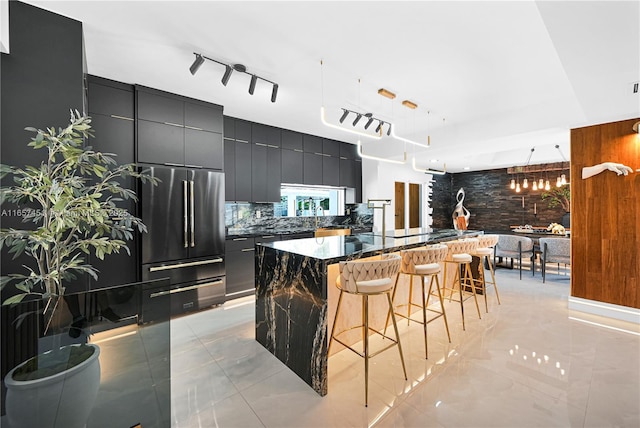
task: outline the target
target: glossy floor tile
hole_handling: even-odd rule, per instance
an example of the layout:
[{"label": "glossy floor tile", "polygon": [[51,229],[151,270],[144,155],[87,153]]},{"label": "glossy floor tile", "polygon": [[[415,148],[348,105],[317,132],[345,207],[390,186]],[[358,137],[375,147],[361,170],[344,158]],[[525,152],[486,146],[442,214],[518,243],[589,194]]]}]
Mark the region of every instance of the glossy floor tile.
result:
[{"label": "glossy floor tile", "polygon": [[[544,285],[538,272],[533,278],[527,270],[519,281],[517,270],[498,269],[497,280],[502,303],[498,306],[493,289],[489,291],[489,313],[484,311],[484,301],[480,300],[482,320],[478,318],[473,300],[465,301],[466,332],[462,330],[460,307],[456,302],[445,302],[452,342],[448,342],[443,322],[436,320],[428,326],[429,359],[425,359],[422,327],[418,324],[399,323],[408,377],[404,379],[397,348],[392,348],[373,358],[370,367],[369,406],[364,408],[364,367],[362,359],[346,349],[329,358],[329,394],[322,398],[253,339],[254,306],[250,298],[229,302],[223,307],[176,319],[171,324],[172,353],[171,364],[172,425],[176,427],[366,427],[483,427],[546,426],[573,427],[640,427],[640,326],[568,310],[569,280],[564,272],[549,274]],[[620,329],[614,330],[582,321],[602,323]],[[382,344],[376,339],[373,346]]]}]

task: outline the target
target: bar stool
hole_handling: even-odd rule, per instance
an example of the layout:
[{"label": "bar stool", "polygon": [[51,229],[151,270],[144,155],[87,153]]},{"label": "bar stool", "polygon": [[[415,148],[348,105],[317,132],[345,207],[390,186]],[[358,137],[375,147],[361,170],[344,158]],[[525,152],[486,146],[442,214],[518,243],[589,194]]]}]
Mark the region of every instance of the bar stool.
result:
[{"label": "bar stool", "polygon": [[[488,314],[487,293],[487,283],[493,286],[495,290],[498,303],[500,305],[500,300],[493,267],[491,257],[493,254],[495,245],[496,245],[499,239],[498,235],[483,235],[478,237],[478,247],[472,254],[480,258],[480,267],[479,271],[481,277],[479,283],[482,289],[485,302],[485,310]],[[488,265],[491,277],[491,281],[487,281],[484,266],[485,260]]]},{"label": "bar stool", "polygon": [[[408,320],[408,322],[413,321],[423,325],[424,330],[425,352],[425,358],[428,358],[427,331],[427,324],[443,316],[443,318],[449,341],[451,343],[449,330],[440,283],[438,275],[441,271],[439,262],[444,261],[448,252],[448,248],[444,245],[434,245],[421,248],[401,251],[400,255],[402,260],[400,271],[396,279],[392,295],[392,302],[394,302],[397,290],[400,274],[410,275],[409,290],[409,296],[406,316],[396,311],[395,314]],[[421,277],[422,301],[421,305],[412,302],[414,276]],[[441,309],[439,311],[428,307],[428,302],[431,295],[437,296],[439,300]],[[411,318],[411,307],[418,307],[422,308],[422,321]],[[427,293],[425,293],[425,279],[430,276],[429,288]],[[427,320],[427,310],[438,314],[431,319]],[[433,294],[434,279],[437,294]],[[388,315],[385,325],[385,333],[389,320]]]},{"label": "bar stool", "polygon": [[[474,252],[478,245],[478,239],[473,238],[463,239],[453,241],[449,241],[444,243],[448,248],[448,255],[445,261],[445,271],[444,275],[446,284],[446,277],[447,265],[451,264],[455,265],[456,273],[450,288],[445,286],[445,291],[450,291],[449,300],[459,301],[461,310],[463,330],[466,330],[464,314],[464,301],[473,296],[479,317],[481,319],[480,309],[477,300],[476,290],[471,270],[472,257],[470,253]],[[459,300],[451,299],[456,289],[456,285],[459,292]],[[463,283],[472,289],[470,293],[464,289]],[[461,278],[460,270],[464,265],[464,279]],[[465,292],[469,294],[465,299],[464,297]]]},{"label": "bar stool", "polygon": [[[408,380],[395,316],[393,310],[391,296],[393,285],[392,277],[398,274],[401,261],[400,255],[394,254],[383,254],[380,260],[372,260],[339,262],[340,274],[335,282],[340,292],[328,348],[329,354],[332,342],[336,341],[365,359],[365,406],[368,406],[368,381],[369,359],[397,344],[399,352],[405,379]],[[386,294],[389,307],[389,313],[392,318],[396,339],[391,338],[369,326],[369,296]],[[335,332],[339,313],[344,293],[362,296],[362,311],[363,325],[352,327],[338,333]],[[362,328],[363,342],[363,352],[358,351],[340,340],[337,336],[355,328]],[[393,342],[372,354],[369,349],[369,331],[376,333],[387,339]]]}]

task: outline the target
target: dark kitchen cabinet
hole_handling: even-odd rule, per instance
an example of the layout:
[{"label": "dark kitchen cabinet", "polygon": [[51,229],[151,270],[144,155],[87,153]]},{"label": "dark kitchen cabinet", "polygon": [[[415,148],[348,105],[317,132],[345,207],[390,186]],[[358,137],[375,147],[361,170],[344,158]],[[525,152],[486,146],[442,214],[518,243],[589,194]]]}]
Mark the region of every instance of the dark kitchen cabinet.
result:
[{"label": "dark kitchen cabinet", "polygon": [[257,202],[267,202],[267,146],[260,143],[261,144],[252,144],[251,153],[251,170],[252,192],[250,201]]},{"label": "dark kitchen cabinet", "polygon": [[339,158],[340,154],[340,147],[341,143],[337,141],[328,139],[323,139],[322,146],[322,154],[328,155],[332,157]]},{"label": "dark kitchen cabinet", "polygon": [[184,127],[142,120],[138,120],[138,137],[137,142],[138,162],[145,163],[179,165],[184,165]]},{"label": "dark kitchen cabinet", "polygon": [[324,156],[320,153],[321,154],[311,153],[303,153],[303,184],[321,184],[323,181],[323,160]]},{"label": "dark kitchen cabinet", "polygon": [[281,182],[291,184],[303,184],[303,153],[300,151],[281,149]]},{"label": "dark kitchen cabinet", "polygon": [[235,119],[235,137],[236,141],[248,143],[252,141],[252,129],[251,122],[239,119]]},{"label": "dark kitchen cabinet", "polygon": [[[133,86],[94,76],[88,76],[87,80],[88,106],[88,112],[92,119],[92,126],[94,137],[86,141],[94,150],[105,153],[113,153],[118,164],[134,163],[135,144],[134,95]],[[119,253],[107,255],[103,261],[92,256],[90,262],[99,272],[97,281],[89,277],[90,288],[102,288],[137,282],[139,274],[138,243],[137,238],[127,242],[131,255],[124,250]],[[135,215],[138,211],[135,202],[130,199],[116,202],[117,207]],[[129,178],[124,182],[120,182],[124,187],[136,191],[135,180]]]},{"label": "dark kitchen cabinet", "polygon": [[339,155],[341,159],[350,159],[354,160],[359,158],[359,155],[357,153],[357,145],[348,143],[341,142],[343,143],[340,143],[339,151]]},{"label": "dark kitchen cabinet", "polygon": [[213,169],[222,170],[224,165],[223,146],[222,134],[211,132],[201,131],[185,128],[184,133],[184,162],[186,167],[204,167]]},{"label": "dark kitchen cabinet", "polygon": [[340,160],[338,157],[334,157],[323,155],[322,164],[322,185],[339,186],[340,184]]},{"label": "dark kitchen cabinet", "polygon": [[216,133],[222,133],[223,127],[223,123],[222,108],[218,106],[198,104],[190,102],[185,102],[184,121],[185,128],[208,131]]},{"label": "dark kitchen cabinet", "polygon": [[224,169],[224,159],[222,137],[223,126],[222,107],[138,86],[136,91],[138,128],[137,149],[138,162],[215,169],[220,170]]},{"label": "dark kitchen cabinet", "polygon": [[340,163],[339,184],[341,186],[352,188],[356,188],[356,180],[355,173],[356,169],[355,160],[347,159],[340,159]]},{"label": "dark kitchen cabinet", "polygon": [[246,143],[236,140],[235,145],[235,201],[248,202],[252,201],[252,146],[249,142]]},{"label": "dark kitchen cabinet", "polygon": [[235,179],[236,174],[235,169],[235,148],[236,142],[225,138],[224,143],[225,186],[225,201],[235,201],[236,197],[235,186],[236,188]]},{"label": "dark kitchen cabinet", "polygon": [[268,202],[273,202],[277,203],[281,201],[280,191],[281,181],[281,149],[273,147],[267,147],[267,190],[266,197]]},{"label": "dark kitchen cabinet", "polygon": [[238,237],[240,238],[227,239],[225,243],[226,273],[226,295],[227,299],[245,296],[253,293],[255,286],[255,269],[254,265],[255,253],[255,241],[253,237]]},{"label": "dark kitchen cabinet", "polygon": [[301,133],[283,129],[281,132],[281,148],[286,149],[293,150],[301,152],[303,151],[303,138]]},{"label": "dark kitchen cabinet", "polygon": [[224,116],[223,119],[223,135],[225,139],[229,139],[233,141],[235,141],[235,131],[236,119],[232,118],[228,116]]},{"label": "dark kitchen cabinet", "polygon": [[323,150],[323,142],[321,137],[314,136],[310,135],[303,135],[303,151],[306,153],[312,153],[321,154]]}]

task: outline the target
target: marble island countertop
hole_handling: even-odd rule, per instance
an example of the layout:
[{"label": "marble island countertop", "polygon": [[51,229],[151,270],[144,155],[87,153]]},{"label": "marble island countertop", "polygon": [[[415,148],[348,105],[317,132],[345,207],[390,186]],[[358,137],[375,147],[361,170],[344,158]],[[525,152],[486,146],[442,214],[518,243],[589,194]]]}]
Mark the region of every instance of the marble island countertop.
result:
[{"label": "marble island countertop", "polygon": [[[465,237],[477,236],[483,232],[474,230],[460,231],[449,229],[436,230],[424,228],[415,229],[389,231],[383,243],[383,237],[375,232],[364,233],[347,236],[334,236],[300,239],[260,244],[282,251],[320,260],[327,263],[333,263],[340,260],[372,256],[378,254],[412,248]],[[389,235],[390,231],[394,235]]]}]

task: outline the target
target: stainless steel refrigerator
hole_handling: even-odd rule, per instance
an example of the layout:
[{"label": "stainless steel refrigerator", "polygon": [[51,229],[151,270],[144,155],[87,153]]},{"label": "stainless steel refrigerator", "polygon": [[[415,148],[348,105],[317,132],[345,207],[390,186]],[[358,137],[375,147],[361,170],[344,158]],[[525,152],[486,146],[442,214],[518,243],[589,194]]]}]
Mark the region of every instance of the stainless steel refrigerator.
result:
[{"label": "stainless steel refrigerator", "polygon": [[154,321],[167,315],[168,307],[171,315],[203,308],[224,302],[225,290],[225,273],[224,250],[225,243],[224,214],[224,173],[202,169],[159,166],[144,167],[161,181],[156,187],[144,182],[141,188],[141,217],[149,231],[142,235],[142,280],[147,281],[168,277],[171,286],[162,288],[148,287],[143,296],[143,322]]}]

